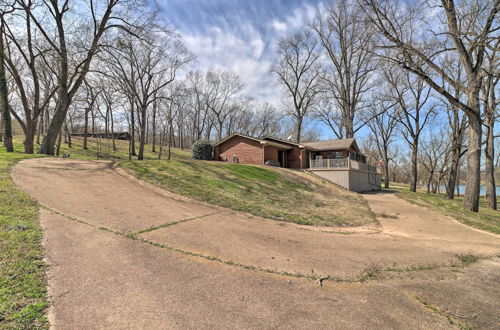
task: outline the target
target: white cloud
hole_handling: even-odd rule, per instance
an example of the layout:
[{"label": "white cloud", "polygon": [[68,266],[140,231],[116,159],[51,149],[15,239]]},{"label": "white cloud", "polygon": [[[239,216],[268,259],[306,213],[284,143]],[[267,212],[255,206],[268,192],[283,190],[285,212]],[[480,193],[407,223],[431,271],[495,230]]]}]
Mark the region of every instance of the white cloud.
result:
[{"label": "white cloud", "polygon": [[211,25],[206,25],[197,29],[179,26],[179,30],[183,35],[184,44],[197,56],[197,61],[194,65],[195,69],[207,70],[212,69],[231,69],[241,77],[245,84],[244,94],[253,97],[257,103],[267,101],[278,107],[281,107],[281,88],[276,82],[276,78],[271,71],[272,64],[276,59],[276,45],[280,38],[301,28],[316,15],[317,7],[307,4],[302,4],[290,11],[286,5],[279,10],[289,10],[289,15],[264,17],[257,20],[244,16],[239,12],[232,15],[230,19],[238,21],[236,25],[224,20],[220,17],[212,18]]},{"label": "white cloud", "polygon": [[285,22],[274,19],[271,23],[271,25],[276,31],[281,32],[285,32],[287,29],[287,24]]}]

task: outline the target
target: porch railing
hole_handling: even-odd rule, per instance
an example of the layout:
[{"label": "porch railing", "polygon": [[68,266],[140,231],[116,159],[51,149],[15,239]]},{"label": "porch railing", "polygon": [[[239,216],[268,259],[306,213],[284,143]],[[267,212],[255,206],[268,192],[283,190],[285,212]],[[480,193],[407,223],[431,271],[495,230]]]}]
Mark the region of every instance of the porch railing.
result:
[{"label": "porch railing", "polygon": [[342,159],[317,159],[311,160],[311,168],[348,168],[349,164],[348,161],[350,160],[346,158]]},{"label": "porch railing", "polygon": [[327,168],[338,168],[353,169],[370,172],[377,173],[378,171],[377,167],[368,164],[363,162],[354,160],[349,158],[344,158],[340,159],[314,159],[310,161],[310,168],[324,169]]}]

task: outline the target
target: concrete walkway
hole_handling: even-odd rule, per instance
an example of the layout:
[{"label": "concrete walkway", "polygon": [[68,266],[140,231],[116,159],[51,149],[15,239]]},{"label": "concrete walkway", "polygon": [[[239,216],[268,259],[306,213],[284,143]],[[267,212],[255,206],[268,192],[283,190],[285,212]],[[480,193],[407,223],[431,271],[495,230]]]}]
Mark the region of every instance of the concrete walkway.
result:
[{"label": "concrete walkway", "polygon": [[[30,159],[17,164],[13,171],[15,182],[44,206],[40,216],[45,233],[50,298],[52,303],[49,316],[54,328],[274,328],[278,327],[337,328],[453,328],[457,322],[487,328],[499,326],[500,294],[500,260],[491,256],[500,252],[500,237],[473,230],[447,217],[440,216],[387,194],[365,195],[375,213],[398,214],[398,219],[381,219],[381,230],[323,232],[320,228],[312,228],[255,217],[195,201],[163,191],[130,177],[106,162],[59,159]],[[457,267],[456,253],[468,253],[490,257],[466,268]],[[462,293],[459,299],[451,299],[458,289]]]}]

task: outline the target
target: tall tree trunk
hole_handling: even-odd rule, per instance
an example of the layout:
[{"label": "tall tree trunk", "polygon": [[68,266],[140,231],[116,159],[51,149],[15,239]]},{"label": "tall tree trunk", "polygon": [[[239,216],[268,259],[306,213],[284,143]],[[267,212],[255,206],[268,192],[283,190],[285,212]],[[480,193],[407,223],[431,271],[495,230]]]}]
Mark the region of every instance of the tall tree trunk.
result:
[{"label": "tall tree trunk", "polygon": [[460,160],[461,146],[457,142],[459,141],[454,141],[452,145],[451,153],[450,157],[451,159],[451,163],[449,168],[448,177],[446,185],[447,199],[454,199],[455,191],[455,187],[457,180],[459,162]]},{"label": "tall tree trunk", "polygon": [[69,148],[72,148],[72,144],[71,133],[69,129],[68,128],[67,122],[65,122],[65,130],[67,138],[67,143]]},{"label": "tall tree trunk", "polygon": [[84,150],[88,150],[88,131],[89,113],[90,111],[86,109],[84,115],[84,129],[83,136],[83,148]]},{"label": "tall tree trunk", "polygon": [[486,196],[487,204],[488,208],[495,210],[497,209],[496,190],[495,176],[494,157],[494,119],[486,116],[485,120],[486,130],[486,138],[485,157],[486,191]]},{"label": "tall tree trunk", "polygon": [[38,124],[36,140],[36,144],[39,145],[40,143],[40,136],[43,135],[44,129],[44,117],[45,111],[43,108],[40,113],[40,116]]},{"label": "tall tree trunk", "polygon": [[[480,169],[481,147],[481,139],[482,135],[481,118],[479,116],[469,116],[469,131],[467,169],[467,180],[463,203],[464,209],[475,212],[479,211],[480,178]],[[480,105],[478,101],[476,105]]]},{"label": "tall tree trunk", "polygon": [[417,187],[418,173],[418,141],[417,139],[414,143],[412,150],[412,167],[411,176],[410,191],[415,192],[416,192]]},{"label": "tall tree trunk", "polygon": [[144,144],[148,144],[149,140],[149,128],[150,126],[149,121],[149,117],[146,113],[146,122],[145,131],[146,129],[145,135],[145,139]]},{"label": "tall tree trunk", "polygon": [[130,112],[131,114],[131,124],[130,151],[130,155],[132,156],[136,156],[135,139],[135,109],[133,101],[130,102],[131,108]]},{"label": "tall tree trunk", "polygon": [[63,128],[64,136],[64,143],[67,144],[68,144],[68,135],[69,135],[67,126],[67,122],[65,120]]},{"label": "tall tree trunk", "polygon": [[[4,113],[0,113],[0,142],[4,143],[3,142],[4,131],[3,122],[3,114]],[[1,109],[0,111],[1,112]]]},{"label": "tall tree trunk", "polygon": [[146,115],[146,108],[141,108],[141,120],[140,127],[141,125],[140,134],[140,142],[139,147],[138,160],[143,160],[144,158],[144,150],[146,135],[146,128],[147,124]]},{"label": "tall tree trunk", "polygon": [[388,156],[388,152],[387,148],[384,148],[383,163],[384,161],[384,178],[385,178],[384,182],[384,186],[385,188],[389,188],[389,175]]},{"label": "tall tree trunk", "polygon": [[296,119],[295,136],[295,141],[298,143],[300,143],[302,131],[303,118],[301,117],[297,117]]},{"label": "tall tree trunk", "polygon": [[156,151],[156,118],[157,102],[155,101],[153,102],[152,113],[152,152],[155,153]]},{"label": "tall tree trunk", "polygon": [[110,117],[111,129],[112,145],[113,151],[116,152],[117,150],[115,139],[114,128],[114,122],[113,113],[114,112],[110,111]]},{"label": "tall tree trunk", "polygon": [[220,121],[219,121],[218,125],[217,140],[217,141],[221,141],[222,139],[222,135],[223,125],[224,123]]},{"label": "tall tree trunk", "polygon": [[[58,101],[55,112],[51,121],[48,131],[43,140],[42,144],[40,148],[40,153],[48,155],[54,155],[54,150],[58,134],[61,130],[63,124],[65,120],[68,109],[69,109],[70,101],[69,95],[66,93],[67,87],[59,86]],[[66,84],[66,82],[60,82],[60,85]]]},{"label": "tall tree trunk", "polygon": [[45,109],[45,118],[44,129],[44,133],[48,131],[48,128],[50,124],[50,114],[49,109],[47,106]]},{"label": "tall tree trunk", "polygon": [[25,136],[24,145],[25,153],[28,154],[33,154],[34,152],[34,142],[36,126],[37,126],[36,123],[28,122],[27,123],[26,127],[24,131]]},{"label": "tall tree trunk", "polygon": [[61,143],[62,132],[60,131],[58,135],[56,148],[55,151],[55,155],[58,156],[60,155],[60,151]]},{"label": "tall tree trunk", "polygon": [[168,150],[168,160],[171,160],[171,152],[173,136],[173,125],[171,123],[172,120],[170,118],[169,133]]},{"label": "tall tree trunk", "polygon": [[92,138],[93,137],[95,137],[95,130],[96,126],[95,121],[95,117],[96,117],[93,111],[91,113],[92,126],[91,133]]},{"label": "tall tree trunk", "polygon": [[12,123],[9,104],[8,103],[8,91],[5,68],[5,63],[4,44],[3,33],[4,29],[3,22],[3,17],[2,22],[0,28],[0,109],[2,113],[3,119],[4,134],[3,139],[3,143],[9,153],[14,151],[13,142]]},{"label": "tall tree trunk", "polygon": [[181,125],[179,125],[179,144],[181,148],[181,150],[184,150],[184,133]]}]

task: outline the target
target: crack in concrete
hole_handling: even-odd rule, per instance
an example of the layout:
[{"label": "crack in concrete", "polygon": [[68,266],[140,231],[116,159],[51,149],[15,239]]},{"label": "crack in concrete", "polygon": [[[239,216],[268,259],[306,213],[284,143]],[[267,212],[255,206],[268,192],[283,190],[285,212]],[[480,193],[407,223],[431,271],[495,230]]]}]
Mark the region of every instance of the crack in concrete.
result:
[{"label": "crack in concrete", "polygon": [[[467,323],[463,323],[457,320],[457,316],[454,315],[448,311],[441,307],[436,306],[431,303],[423,297],[417,295],[413,295],[413,298],[421,304],[425,308],[430,312],[438,315],[445,318],[452,325],[454,325],[461,329],[473,329]],[[479,313],[477,313],[471,318],[475,318]]]},{"label": "crack in concrete", "polygon": [[209,214],[193,217],[176,221],[167,223],[161,225],[155,226],[153,226],[131,233],[137,235],[145,233],[152,232],[152,231],[164,228],[171,226],[189,221],[195,220],[203,218],[222,213],[222,211],[217,211],[219,212],[214,212]]},{"label": "crack in concrete", "polygon": [[[332,282],[357,283],[363,283],[369,281],[383,280],[377,276],[374,277],[364,276],[367,270],[363,270],[353,278],[344,278],[327,275],[327,276],[280,271],[277,270],[239,263],[231,260],[225,260],[216,256],[212,256],[200,253],[182,249],[172,246],[148,240],[139,236],[135,233],[129,233],[118,231],[102,226],[95,225],[52,209],[48,207],[41,205],[41,207],[49,211],[62,216],[70,220],[96,228],[129,239],[145,243],[154,246],[189,256],[217,262],[227,265],[253,271],[278,275],[286,277],[299,278],[315,281],[318,285],[323,286],[323,281]],[[441,269],[451,267],[455,268],[457,267],[466,268],[465,265],[450,264],[448,265],[443,264],[437,267],[433,266],[434,269]],[[408,267],[397,269],[401,272],[408,272],[415,267]],[[482,257],[482,259],[489,259],[497,256]],[[380,272],[390,271],[394,271],[393,269],[389,270],[381,269]],[[185,219],[185,221],[193,220],[195,219]]]}]

